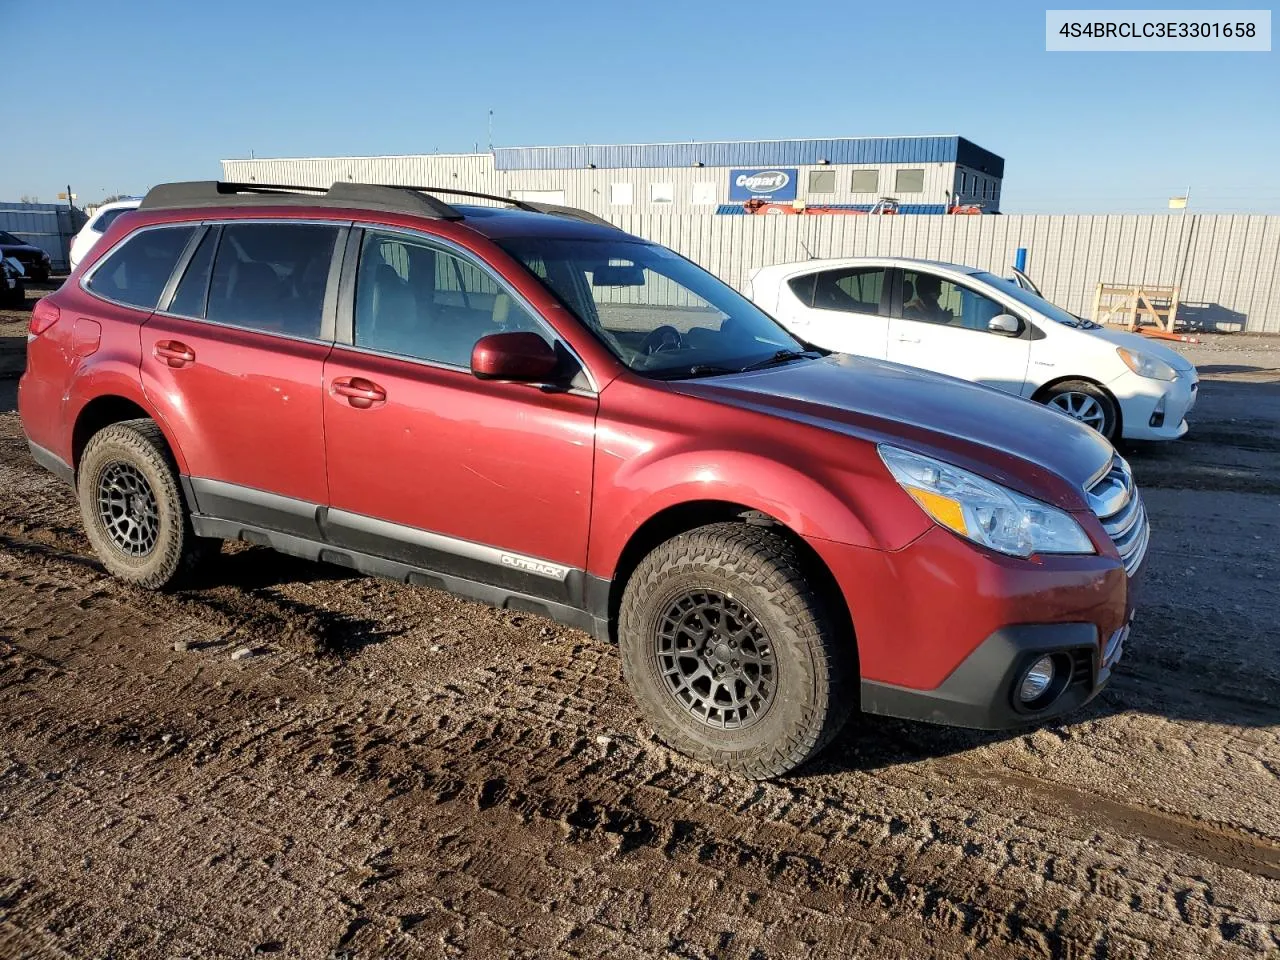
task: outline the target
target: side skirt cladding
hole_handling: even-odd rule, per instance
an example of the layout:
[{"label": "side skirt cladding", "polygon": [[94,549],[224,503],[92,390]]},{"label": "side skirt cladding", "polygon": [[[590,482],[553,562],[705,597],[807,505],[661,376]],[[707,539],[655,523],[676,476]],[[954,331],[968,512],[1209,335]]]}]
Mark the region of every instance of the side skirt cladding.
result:
[{"label": "side skirt cladding", "polygon": [[541,615],[608,641],[607,583],[574,568],[493,547],[218,481],[182,477],[183,487],[191,508],[193,528],[198,536],[249,542],[305,559],[327,562],[360,572],[419,586],[427,586],[498,607]]}]

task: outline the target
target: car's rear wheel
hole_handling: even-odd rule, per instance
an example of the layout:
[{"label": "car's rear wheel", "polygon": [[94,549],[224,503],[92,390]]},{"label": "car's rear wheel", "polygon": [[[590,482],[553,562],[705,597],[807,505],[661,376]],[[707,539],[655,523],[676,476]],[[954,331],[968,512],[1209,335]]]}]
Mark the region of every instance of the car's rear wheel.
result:
[{"label": "car's rear wheel", "polygon": [[810,584],[795,546],[766,528],[737,523],[722,523],[699,528],[665,542],[644,558],[628,580],[622,602],[618,630],[624,673],[646,718],[664,741],[691,756],[750,777],[765,778],[783,774],[812,757],[840,731],[854,703],[852,636],[840,636],[824,597]]},{"label": "car's rear wheel", "polygon": [[111,575],[148,590],[166,587],[194,569],[201,559],[218,549],[218,542],[196,537],[179,486],[178,475],[161,431],[152,420],[134,420],[110,425],[93,436],[86,446],[78,467],[77,484],[82,519],[89,541]]},{"label": "car's rear wheel", "polygon": [[1042,399],[1044,403],[1076,419],[1099,432],[1109,440],[1115,440],[1119,419],[1115,402],[1103,389],[1087,381],[1067,381],[1056,385],[1045,393]]}]

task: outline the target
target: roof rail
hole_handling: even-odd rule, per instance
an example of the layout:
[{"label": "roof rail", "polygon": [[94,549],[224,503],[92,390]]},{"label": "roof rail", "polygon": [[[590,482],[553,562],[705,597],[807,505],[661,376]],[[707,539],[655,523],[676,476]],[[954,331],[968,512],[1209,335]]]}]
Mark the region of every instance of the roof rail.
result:
[{"label": "roof rail", "polygon": [[192,181],[160,184],[148,191],[139,208],[143,210],[236,206],[289,205],[374,209],[451,220],[465,219],[463,212],[432,195],[439,193],[490,200],[530,212],[549,214],[616,229],[610,222],[579,208],[535,202],[456,188],[362,183],[336,180],[329,188],[308,186],[211,181]]},{"label": "roof rail", "polygon": [[411,187],[343,182],[335,182],[330,188],[289,185],[204,181],[159,184],[148,191],[140,206],[141,210],[237,206],[300,205],[315,207],[362,208],[401,213],[411,213],[436,219],[461,220],[464,214],[448,204]]}]

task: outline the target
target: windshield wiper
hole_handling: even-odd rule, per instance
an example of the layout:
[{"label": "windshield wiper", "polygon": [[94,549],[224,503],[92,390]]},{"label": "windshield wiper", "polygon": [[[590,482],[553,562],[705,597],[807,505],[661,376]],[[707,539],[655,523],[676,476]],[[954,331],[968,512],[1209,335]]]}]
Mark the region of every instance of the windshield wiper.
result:
[{"label": "windshield wiper", "polygon": [[798,351],[787,349],[782,349],[765,358],[742,367],[739,372],[745,372],[765,368],[765,367],[798,359],[812,359],[820,355],[810,351]]}]

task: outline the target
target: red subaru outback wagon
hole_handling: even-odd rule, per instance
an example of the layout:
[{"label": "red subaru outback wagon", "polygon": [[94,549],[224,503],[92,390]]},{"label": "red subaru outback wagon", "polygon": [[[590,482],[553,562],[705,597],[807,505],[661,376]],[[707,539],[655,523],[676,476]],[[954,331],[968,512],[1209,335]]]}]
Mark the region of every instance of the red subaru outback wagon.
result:
[{"label": "red subaru outback wagon", "polygon": [[66,283],[34,308],[19,403],[34,458],[76,486],[87,535],[109,572],[140,587],[165,588],[229,538],[551,617],[619,644],[623,669],[645,718],[675,748],[752,777],[781,775],[823,748],[853,709],[987,729],[1037,721],[1081,705],[1102,688],[1122,651],[1149,526],[1127,465],[1097,433],[1054,411],[979,385],[812,348],[694,263],[577,210],[518,202],[453,205],[439,198],[463,192],[341,183],[324,190],[210,182],[160,185],[116,224]]}]

